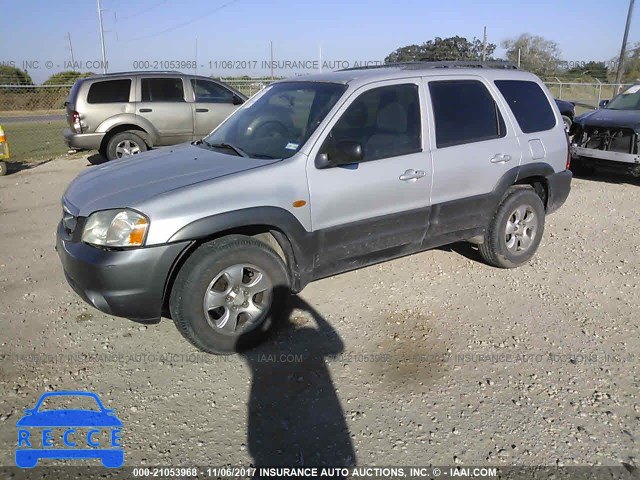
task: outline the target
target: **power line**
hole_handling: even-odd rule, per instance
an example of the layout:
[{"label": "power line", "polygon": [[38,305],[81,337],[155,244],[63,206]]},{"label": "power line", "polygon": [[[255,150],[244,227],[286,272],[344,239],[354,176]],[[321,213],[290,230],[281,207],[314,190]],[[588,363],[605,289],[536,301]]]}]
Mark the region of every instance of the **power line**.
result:
[{"label": "power line", "polygon": [[189,25],[198,21],[206,18],[216,12],[233,4],[238,2],[240,0],[231,0],[204,14],[199,14],[194,18],[185,22],[175,25],[172,27],[153,34],[122,40],[125,41],[133,41],[151,38],[168,33],[182,27]]},{"label": "power line", "polygon": [[141,15],[139,14],[147,13],[152,10],[166,3],[169,0],[161,0],[151,5],[132,14],[122,17],[118,18],[116,15],[116,20],[125,20]]}]

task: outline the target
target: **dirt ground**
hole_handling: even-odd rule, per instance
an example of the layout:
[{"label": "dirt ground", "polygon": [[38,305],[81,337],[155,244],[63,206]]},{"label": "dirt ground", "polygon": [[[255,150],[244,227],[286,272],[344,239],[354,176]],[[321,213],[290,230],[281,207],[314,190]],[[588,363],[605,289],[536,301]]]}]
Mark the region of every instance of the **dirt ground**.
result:
[{"label": "dirt ground", "polygon": [[86,305],[67,287],[54,247],[56,226],[61,216],[60,200],[67,183],[90,164],[84,159],[60,159],[0,178],[0,465],[13,465],[18,421],[26,408],[32,408],[43,392],[61,390],[94,391],[122,421],[125,465],[213,466],[262,464],[317,465],[635,465],[640,461],[640,261],[640,181],[624,177],[576,178],[567,205],[548,218],[544,238],[534,261],[520,269],[500,270],[481,263],[473,247],[462,245],[443,248],[326,279],[308,286],[296,301],[287,326],[266,344],[243,355],[220,357],[199,353],[184,340],[169,319],[146,325],[103,314]]}]

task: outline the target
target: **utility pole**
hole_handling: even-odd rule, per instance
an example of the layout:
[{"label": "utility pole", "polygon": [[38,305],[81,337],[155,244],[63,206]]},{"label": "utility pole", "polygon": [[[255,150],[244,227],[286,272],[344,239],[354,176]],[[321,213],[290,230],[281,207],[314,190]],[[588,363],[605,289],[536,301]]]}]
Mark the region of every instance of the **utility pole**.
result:
[{"label": "utility pole", "polygon": [[274,78],[273,69],[273,41],[270,41],[270,57],[271,59],[270,64],[271,76],[271,80],[275,79]]},{"label": "utility pole", "polygon": [[484,28],[483,43],[482,60],[483,62],[486,61],[487,40],[487,30],[486,25]]},{"label": "utility pole", "polygon": [[75,71],[75,64],[73,50],[72,45],[70,32],[68,32],[68,41],[70,53],[72,67],[72,71]]},{"label": "utility pole", "polygon": [[622,44],[621,51],[619,59],[616,77],[615,83],[618,84],[616,94],[620,89],[620,84],[622,79],[624,59],[625,59],[626,47],[633,9],[634,4],[634,0],[630,0],[625,29]]},{"label": "utility pole", "polygon": [[517,67],[520,68],[521,64],[521,50],[522,49],[518,48],[518,56]]},{"label": "utility pole", "polygon": [[100,36],[101,47],[102,61],[102,65],[103,73],[107,74],[107,67],[105,50],[104,35],[102,17],[102,10],[100,0],[96,0],[97,2],[97,8],[99,24]]}]

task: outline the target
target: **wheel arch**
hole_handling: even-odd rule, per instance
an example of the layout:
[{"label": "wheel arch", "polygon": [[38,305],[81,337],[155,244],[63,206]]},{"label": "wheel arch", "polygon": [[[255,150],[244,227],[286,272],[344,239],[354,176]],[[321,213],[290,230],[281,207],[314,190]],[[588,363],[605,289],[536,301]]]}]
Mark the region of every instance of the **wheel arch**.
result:
[{"label": "wheel arch", "polygon": [[503,198],[507,191],[514,185],[530,185],[540,197],[544,205],[546,210],[548,206],[549,196],[549,185],[547,177],[555,173],[553,167],[547,163],[541,162],[535,162],[512,168],[503,175],[496,185],[493,191],[494,205],[497,206]]},{"label": "wheel arch", "polygon": [[277,207],[256,207],[212,216],[197,220],[185,226],[171,237],[170,242],[190,240],[191,243],[176,260],[170,270],[166,280],[163,295],[163,313],[168,315],[168,301],[176,277],[180,269],[192,253],[203,244],[221,237],[232,235],[245,235],[256,239],[271,247],[281,257],[287,268],[291,281],[291,290],[296,293],[302,290],[310,280],[312,258],[308,254],[312,237],[291,213]]},{"label": "wheel arch", "polygon": [[102,140],[100,146],[100,150],[102,151],[106,150],[108,144],[111,138],[115,135],[124,132],[130,131],[141,137],[146,144],[150,148],[154,146],[154,141],[153,136],[142,127],[138,125],[125,123],[114,126],[107,131]]}]

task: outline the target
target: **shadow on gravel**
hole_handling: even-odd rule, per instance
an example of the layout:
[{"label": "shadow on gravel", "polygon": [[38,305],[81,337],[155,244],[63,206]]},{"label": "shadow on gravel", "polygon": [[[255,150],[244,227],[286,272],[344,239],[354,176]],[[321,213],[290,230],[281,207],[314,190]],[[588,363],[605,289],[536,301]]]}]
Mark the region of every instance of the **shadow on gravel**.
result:
[{"label": "shadow on gravel", "polygon": [[592,172],[587,171],[585,172],[573,172],[574,178],[590,181],[601,182],[615,184],[626,184],[640,186],[640,177],[635,177],[628,173],[622,173],[598,171],[597,170]]},{"label": "shadow on gravel", "polygon": [[484,263],[477,246],[468,242],[458,242],[456,243],[447,245],[437,248],[440,250],[447,252],[454,252],[466,258],[475,262]]},{"label": "shadow on gravel", "polygon": [[15,161],[6,162],[7,170],[6,175],[9,175],[20,172],[20,171],[32,169],[45,164],[53,160],[54,159],[49,159],[43,161],[25,162]]},{"label": "shadow on gravel", "polygon": [[104,163],[108,161],[107,158],[104,157],[98,153],[93,154],[87,157],[87,161],[92,165],[99,165]]},{"label": "shadow on gravel", "polygon": [[[272,339],[260,346],[242,354],[251,369],[252,380],[248,411],[248,447],[256,467],[275,466],[355,466],[355,454],[343,411],[341,406],[325,360],[326,356],[340,354],[344,348],[341,338],[314,308],[298,297],[294,297],[284,318],[288,320]],[[295,309],[303,310],[304,316],[292,317]],[[310,325],[311,320],[316,326]]]}]

